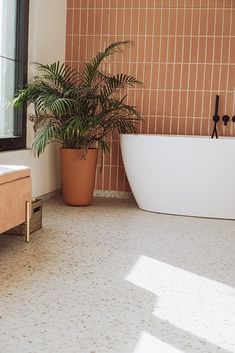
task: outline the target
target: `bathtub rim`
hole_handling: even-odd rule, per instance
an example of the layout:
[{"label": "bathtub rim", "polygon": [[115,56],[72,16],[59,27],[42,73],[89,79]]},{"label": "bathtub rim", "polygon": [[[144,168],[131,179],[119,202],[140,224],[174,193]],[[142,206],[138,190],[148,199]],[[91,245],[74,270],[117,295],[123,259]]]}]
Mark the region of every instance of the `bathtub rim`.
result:
[{"label": "bathtub rim", "polygon": [[235,138],[235,136],[220,136],[217,138],[219,139],[215,138],[212,139],[211,136],[207,135],[187,135],[169,134],[155,134],[139,133],[135,134],[127,133],[120,133],[120,137],[124,136],[133,137],[151,137],[170,138],[177,138],[190,139],[188,138],[195,139],[201,139],[219,140],[234,140]]}]

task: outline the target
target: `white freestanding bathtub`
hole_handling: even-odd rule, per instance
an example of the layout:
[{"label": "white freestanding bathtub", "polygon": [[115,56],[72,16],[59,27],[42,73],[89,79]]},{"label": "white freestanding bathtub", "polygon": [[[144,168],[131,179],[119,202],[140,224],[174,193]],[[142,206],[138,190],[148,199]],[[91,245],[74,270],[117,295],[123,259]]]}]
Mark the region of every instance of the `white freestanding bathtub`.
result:
[{"label": "white freestanding bathtub", "polygon": [[215,218],[235,219],[235,138],[225,138],[211,139],[210,137],[194,136],[159,135],[139,135],[121,134],[121,148],[123,160],[127,176],[133,193],[139,207],[143,210],[162,213]]}]

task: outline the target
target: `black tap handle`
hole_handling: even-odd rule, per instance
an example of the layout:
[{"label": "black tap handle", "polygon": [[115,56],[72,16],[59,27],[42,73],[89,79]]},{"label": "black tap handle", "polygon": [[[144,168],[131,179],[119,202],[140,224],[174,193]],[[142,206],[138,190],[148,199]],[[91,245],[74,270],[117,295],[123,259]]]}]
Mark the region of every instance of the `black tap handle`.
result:
[{"label": "black tap handle", "polygon": [[235,114],[232,118],[232,121],[235,122]]},{"label": "black tap handle", "polygon": [[219,95],[216,95],[215,110],[215,115],[218,115],[219,107]]},{"label": "black tap handle", "polygon": [[228,121],[229,121],[230,117],[228,115],[224,115],[222,118],[223,121],[225,126],[226,126]]}]

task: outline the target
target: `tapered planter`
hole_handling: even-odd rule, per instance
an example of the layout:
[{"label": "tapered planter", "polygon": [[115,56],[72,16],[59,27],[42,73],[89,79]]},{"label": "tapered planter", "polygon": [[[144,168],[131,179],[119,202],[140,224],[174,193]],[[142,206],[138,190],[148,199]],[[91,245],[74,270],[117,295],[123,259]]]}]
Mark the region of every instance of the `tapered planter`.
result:
[{"label": "tapered planter", "polygon": [[84,151],[79,149],[72,149],[60,148],[61,164],[62,190],[64,198],[64,202],[69,205],[76,206],[85,206],[89,205],[92,201],[93,194],[95,182],[95,176],[97,161],[98,149],[89,149],[85,155],[84,159]]}]

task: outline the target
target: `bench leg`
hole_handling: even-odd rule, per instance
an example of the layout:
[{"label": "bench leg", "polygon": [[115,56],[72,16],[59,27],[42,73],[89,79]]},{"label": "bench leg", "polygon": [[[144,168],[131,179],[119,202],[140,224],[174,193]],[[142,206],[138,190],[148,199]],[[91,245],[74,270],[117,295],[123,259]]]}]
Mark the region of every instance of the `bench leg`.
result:
[{"label": "bench leg", "polygon": [[29,242],[29,238],[30,228],[29,230],[30,224],[30,203],[28,200],[26,203],[26,228],[25,241],[28,242]]}]

